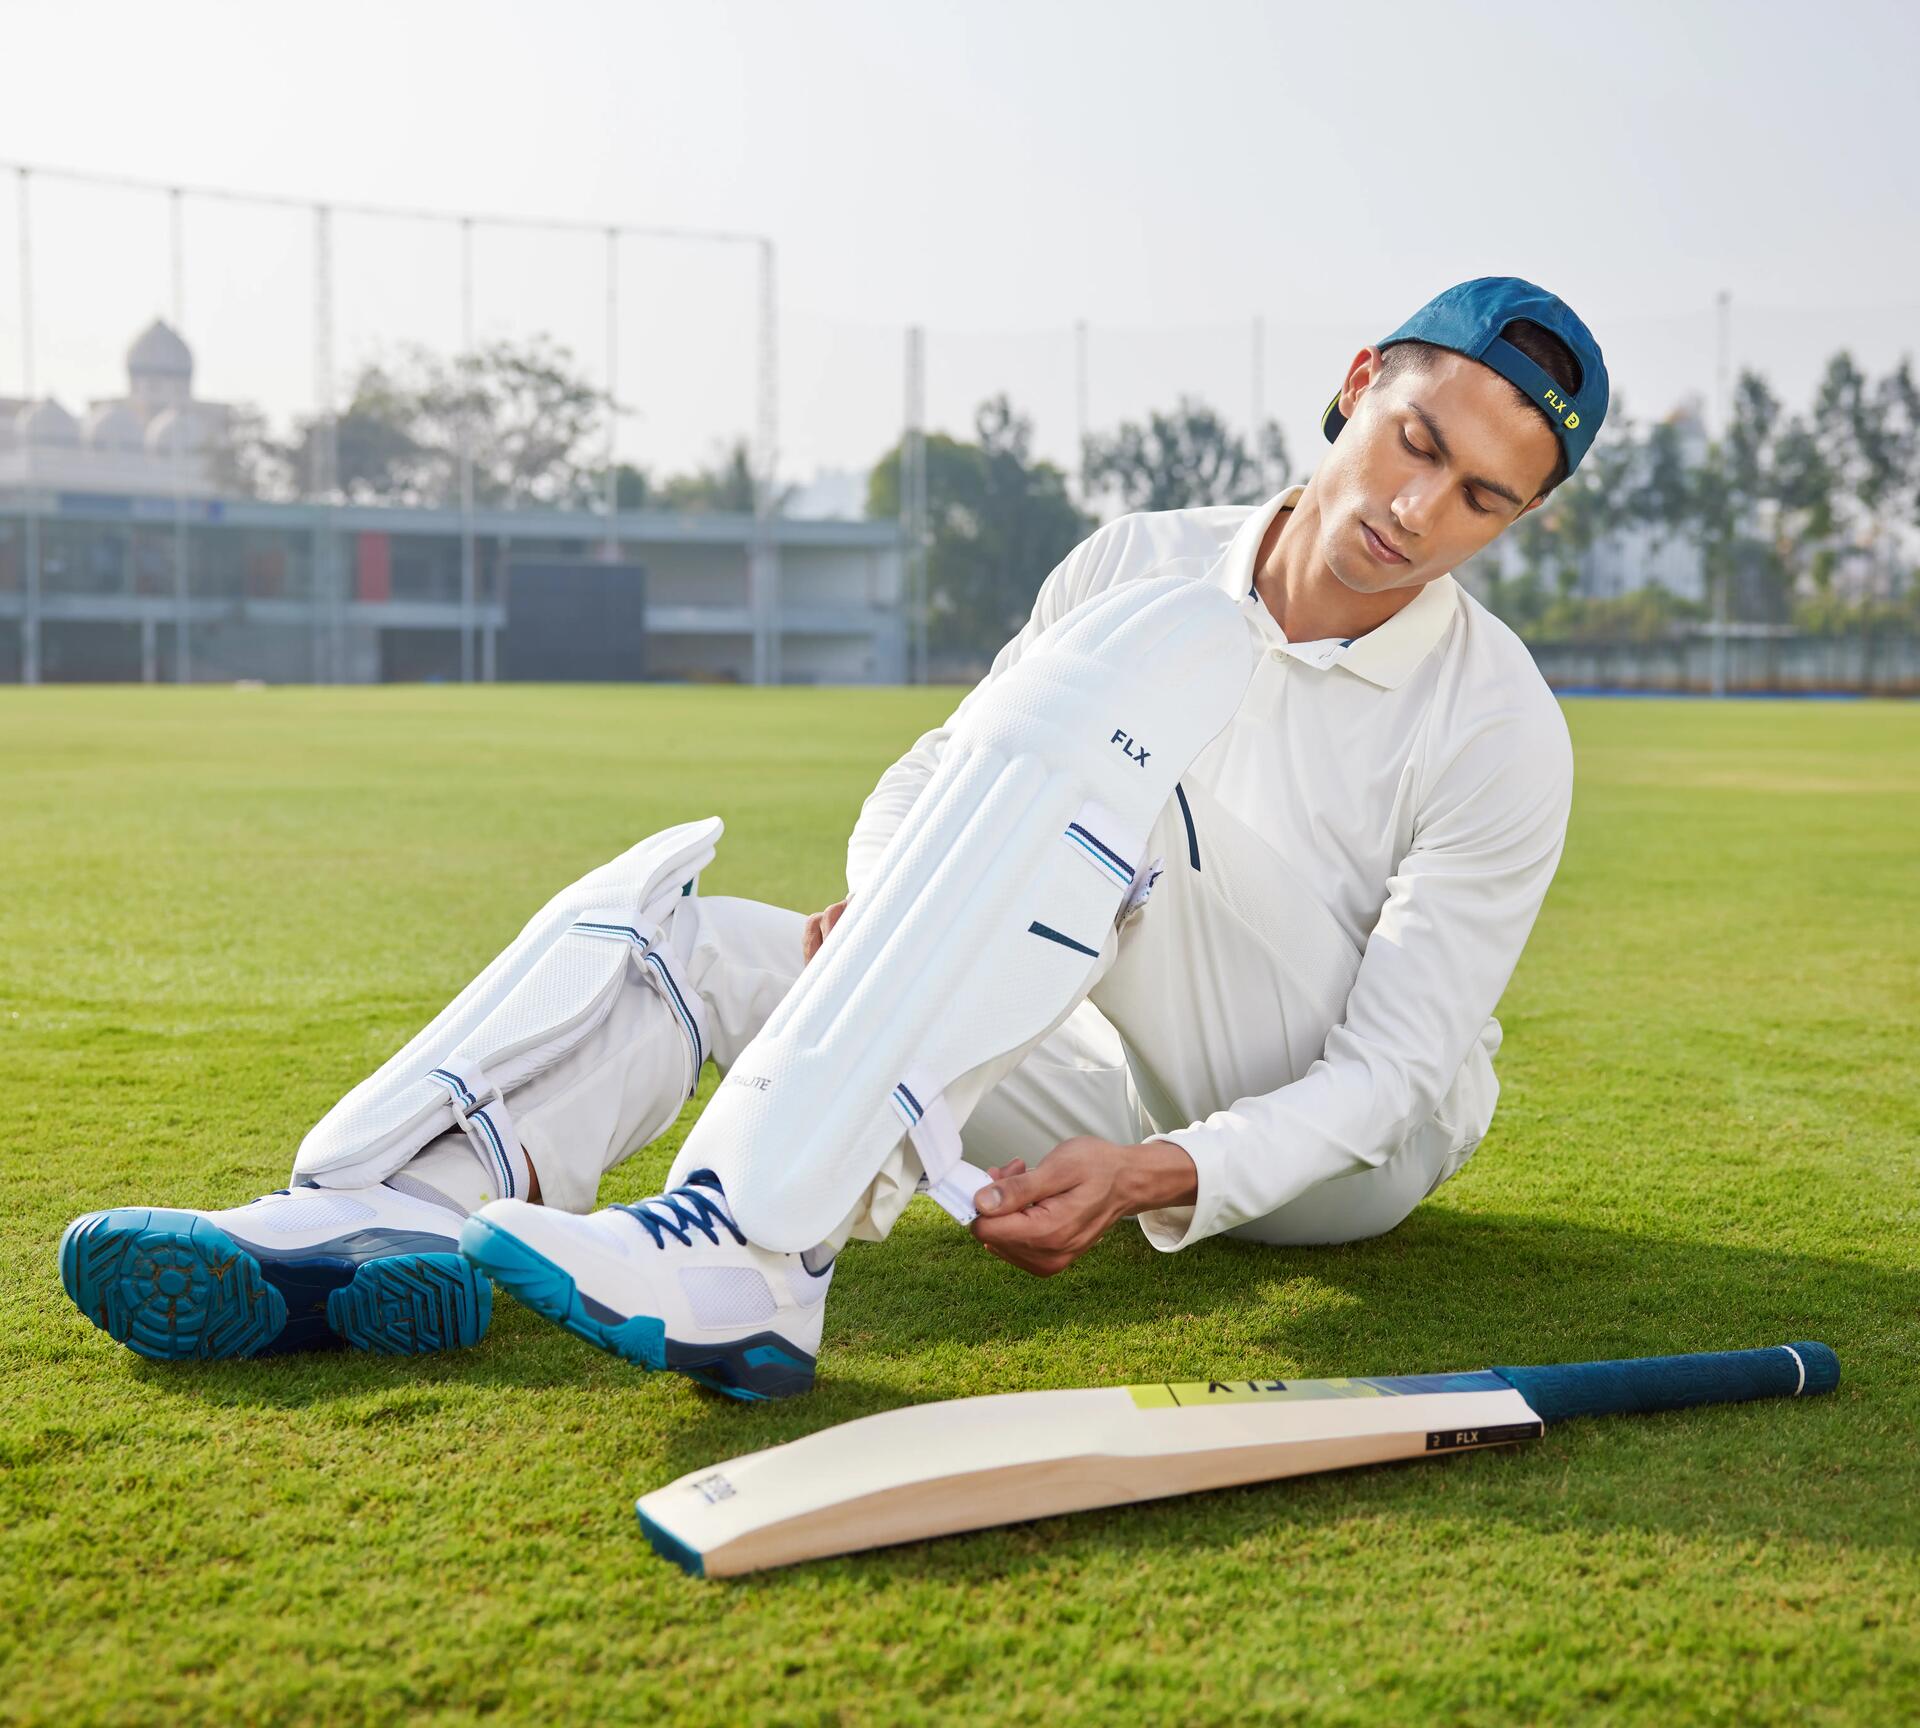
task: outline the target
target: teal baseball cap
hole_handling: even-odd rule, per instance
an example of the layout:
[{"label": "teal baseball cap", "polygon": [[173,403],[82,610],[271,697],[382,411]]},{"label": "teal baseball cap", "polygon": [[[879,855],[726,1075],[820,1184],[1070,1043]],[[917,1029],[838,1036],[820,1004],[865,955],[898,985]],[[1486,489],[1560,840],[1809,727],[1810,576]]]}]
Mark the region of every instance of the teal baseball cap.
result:
[{"label": "teal baseball cap", "polygon": [[[1563,300],[1532,283],[1515,277],[1483,277],[1460,283],[1441,292],[1378,344],[1382,349],[1400,341],[1417,340],[1464,354],[1505,376],[1548,416],[1565,451],[1569,475],[1577,468],[1603,423],[1609,400],[1609,380],[1601,350],[1589,329]],[[1537,363],[1501,337],[1501,329],[1514,320],[1527,320],[1556,335],[1572,351],[1580,376],[1575,389],[1565,390]],[[1323,430],[1330,443],[1346,424],[1337,393],[1323,416]]]}]

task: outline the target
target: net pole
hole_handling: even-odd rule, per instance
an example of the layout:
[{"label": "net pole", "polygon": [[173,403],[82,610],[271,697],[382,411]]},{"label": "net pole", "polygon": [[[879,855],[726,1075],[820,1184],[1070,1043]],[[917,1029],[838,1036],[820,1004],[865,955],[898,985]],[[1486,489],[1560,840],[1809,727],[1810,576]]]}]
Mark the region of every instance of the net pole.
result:
[{"label": "net pole", "polygon": [[475,675],[474,618],[476,589],[474,521],[473,393],[477,388],[473,326],[473,226],[471,218],[463,218],[460,225],[461,368],[467,382],[462,394],[459,421],[459,475],[461,619],[460,632],[461,682],[472,683]]},{"label": "net pole", "polygon": [[[1723,289],[1716,297],[1716,416],[1723,453],[1730,428],[1729,362],[1730,344],[1730,294]],[[1727,693],[1729,651],[1729,586],[1732,571],[1723,564],[1716,574],[1714,604],[1714,629],[1712,663],[1712,694],[1723,698]]]},{"label": "net pole", "polygon": [[[170,477],[172,482],[176,657],[176,679],[182,685],[192,682],[191,577],[186,490],[186,465],[191,423],[189,403],[177,404]],[[174,330],[184,340],[183,202],[178,187],[168,192],[170,249],[170,305]]]},{"label": "net pole", "polygon": [[906,343],[905,427],[902,440],[901,509],[905,545],[909,632],[909,682],[923,684],[928,681],[926,486],[924,364],[924,331],[918,326],[908,328]]},{"label": "net pole", "polygon": [[[33,444],[30,434],[22,439],[24,522],[25,589],[21,639],[23,684],[36,685],[41,681],[40,627],[41,591],[39,507],[32,474]],[[32,282],[30,172],[24,166],[17,171],[19,296],[21,311],[21,362],[24,397],[31,417],[36,390]]]},{"label": "net pole", "polygon": [[184,336],[185,327],[184,304],[184,196],[179,186],[169,189],[171,288],[171,314],[175,330]]},{"label": "net pole", "polygon": [[336,568],[333,494],[337,484],[337,429],[334,398],[333,327],[332,211],[326,205],[314,208],[314,386],[316,417],[309,452],[309,489],[317,511],[314,533],[312,600],[317,680],[336,683],[345,681],[345,591],[340,572]]},{"label": "net pole", "polygon": [[605,333],[606,368],[605,399],[606,424],[603,493],[603,506],[607,527],[605,554],[608,563],[617,563],[621,555],[617,531],[618,495],[617,458],[619,291],[618,228],[609,227],[606,233],[606,288]]},{"label": "net pole", "polygon": [[754,468],[755,473],[753,541],[750,562],[756,630],[756,680],[776,685],[782,681],[782,653],[780,571],[775,529],[778,448],[778,399],[777,260],[771,239],[758,242],[758,350]]},{"label": "net pole", "polygon": [[1265,416],[1264,397],[1265,349],[1264,319],[1257,315],[1252,319],[1250,349],[1250,450],[1262,498],[1267,495],[1270,481],[1263,435]]}]

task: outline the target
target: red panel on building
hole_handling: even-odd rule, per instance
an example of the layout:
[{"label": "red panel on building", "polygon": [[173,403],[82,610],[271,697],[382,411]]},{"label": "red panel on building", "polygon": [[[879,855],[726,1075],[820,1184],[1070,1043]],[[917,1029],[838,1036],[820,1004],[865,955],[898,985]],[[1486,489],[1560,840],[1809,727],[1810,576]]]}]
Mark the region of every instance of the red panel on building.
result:
[{"label": "red panel on building", "polygon": [[356,598],[361,601],[387,602],[392,598],[392,552],[390,535],[383,533],[365,532],[358,535],[356,585]]}]

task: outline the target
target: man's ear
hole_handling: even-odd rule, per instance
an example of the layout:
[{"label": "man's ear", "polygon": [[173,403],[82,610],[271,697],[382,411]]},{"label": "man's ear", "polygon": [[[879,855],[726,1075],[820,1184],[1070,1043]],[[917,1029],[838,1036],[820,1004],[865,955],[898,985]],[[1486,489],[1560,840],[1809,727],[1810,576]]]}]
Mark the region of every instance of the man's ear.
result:
[{"label": "man's ear", "polygon": [[1517,521],[1522,517],[1541,506],[1546,500],[1546,495],[1542,494],[1537,496],[1522,508],[1513,520]]},{"label": "man's ear", "polygon": [[1339,399],[1341,416],[1351,419],[1359,397],[1377,380],[1382,358],[1382,350],[1378,347],[1370,346],[1361,350],[1350,364]]}]

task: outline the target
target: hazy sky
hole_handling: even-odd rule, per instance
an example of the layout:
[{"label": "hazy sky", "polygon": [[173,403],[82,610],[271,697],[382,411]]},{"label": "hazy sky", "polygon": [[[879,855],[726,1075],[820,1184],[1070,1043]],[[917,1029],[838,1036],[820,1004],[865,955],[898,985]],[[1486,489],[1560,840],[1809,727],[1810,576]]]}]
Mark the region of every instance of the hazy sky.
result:
[{"label": "hazy sky", "polygon": [[[1003,388],[1035,416],[1041,447],[1065,458],[1076,437],[1073,323],[1089,323],[1089,412],[1096,427],[1191,390],[1244,422],[1254,401],[1251,321],[1265,318],[1264,401],[1310,466],[1321,409],[1353,353],[1450,281],[1490,272],[1527,275],[1567,297],[1597,332],[1624,404],[1642,418],[1715,384],[1713,297],[1731,291],[1734,363],[1761,365],[1799,406],[1826,354],[1844,344],[1877,369],[1920,343],[1920,180],[1909,125],[1920,8],[1896,3],[1423,4],[1055,3],[726,4],[404,3],[107,5],[8,4],[0,159],[322,199],[765,232],[779,245],[783,470],[864,465],[898,433],[903,328],[926,326],[931,420],[960,431],[982,395]],[[621,452],[655,467],[693,460],[752,419],[755,277],[746,251],[630,241],[620,249]],[[124,343],[172,298],[166,200],[41,181],[31,191],[36,383],[74,408],[121,390]],[[256,402],[280,420],[314,399],[312,220],[306,213],[187,200],[183,316],[204,396]],[[338,372],[408,341],[458,345],[458,236],[453,226],[341,217],[334,242]],[[599,238],[478,233],[475,245],[478,334],[555,333],[597,374],[605,365],[605,247]],[[0,393],[21,387],[16,199],[0,198]]]}]

